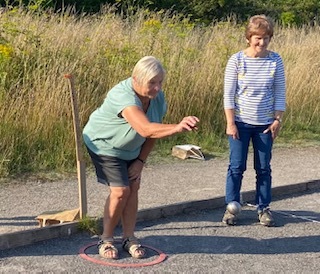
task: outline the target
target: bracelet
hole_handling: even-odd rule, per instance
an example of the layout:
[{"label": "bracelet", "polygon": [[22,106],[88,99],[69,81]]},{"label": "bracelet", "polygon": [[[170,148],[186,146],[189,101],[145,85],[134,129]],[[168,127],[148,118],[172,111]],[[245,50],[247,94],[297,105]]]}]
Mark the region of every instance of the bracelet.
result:
[{"label": "bracelet", "polygon": [[274,120],[279,122],[281,124],[282,123],[282,119],[277,117],[275,118],[274,119]]},{"label": "bracelet", "polygon": [[138,157],[137,160],[138,160],[144,164],[147,162]]}]

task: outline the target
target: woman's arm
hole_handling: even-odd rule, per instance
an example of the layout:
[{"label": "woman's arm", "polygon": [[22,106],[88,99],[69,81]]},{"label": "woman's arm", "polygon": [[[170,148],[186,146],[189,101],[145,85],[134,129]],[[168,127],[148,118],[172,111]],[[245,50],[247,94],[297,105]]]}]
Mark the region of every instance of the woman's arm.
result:
[{"label": "woman's arm", "polygon": [[156,123],[150,122],[145,114],[139,107],[135,106],[131,106],[126,108],[122,111],[122,115],[125,119],[132,127],[134,129],[142,136],[146,138],[161,138],[169,136],[186,131],[192,131],[193,129],[197,129],[196,125],[199,121],[198,117],[193,116],[189,116],[185,117],[177,124],[168,124]]},{"label": "woman's arm", "polygon": [[138,157],[139,161],[141,161],[145,162],[147,158],[152,150],[155,144],[157,139],[147,138],[143,145],[142,145],[140,153]]},{"label": "woman's arm", "polygon": [[136,161],[130,166],[129,171],[129,179],[132,180],[140,179],[142,170],[146,160],[148,156],[152,150],[156,142],[156,139],[147,138],[143,145],[142,145],[140,153]]},{"label": "woman's arm", "polygon": [[233,55],[229,60],[226,67],[224,81],[224,108],[227,125],[226,128],[226,134],[232,136],[234,140],[239,138],[239,137],[237,128],[235,124],[235,114],[234,110],[235,104],[235,95],[238,75],[237,74],[237,64],[236,55]]},{"label": "woman's arm", "polygon": [[282,117],[282,112],[284,112],[286,108],[286,84],[284,68],[283,62],[281,57],[279,55],[276,62],[276,64],[277,64],[275,73],[274,84],[274,93],[275,101],[274,106],[275,112],[279,110],[279,114],[275,113],[275,117],[277,117],[277,115],[281,115],[279,116]]},{"label": "woman's arm", "polygon": [[226,134],[232,136],[234,140],[239,138],[238,130],[236,126],[235,121],[234,109],[225,109],[225,114],[227,122],[226,130]]}]

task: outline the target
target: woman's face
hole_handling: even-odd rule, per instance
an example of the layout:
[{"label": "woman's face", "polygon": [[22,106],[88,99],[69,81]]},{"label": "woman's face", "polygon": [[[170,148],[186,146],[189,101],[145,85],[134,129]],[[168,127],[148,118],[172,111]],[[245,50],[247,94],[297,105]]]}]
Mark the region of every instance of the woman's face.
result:
[{"label": "woman's face", "polygon": [[271,38],[269,35],[265,34],[260,34],[262,35],[252,35],[248,42],[251,49],[251,50],[257,54],[257,56],[262,56],[267,52],[267,48],[270,42]]},{"label": "woman's face", "polygon": [[159,92],[162,88],[163,78],[164,80],[164,76],[162,73],[157,75],[145,83],[143,84],[139,84],[134,78],[134,88],[138,95],[151,99],[155,98]]}]

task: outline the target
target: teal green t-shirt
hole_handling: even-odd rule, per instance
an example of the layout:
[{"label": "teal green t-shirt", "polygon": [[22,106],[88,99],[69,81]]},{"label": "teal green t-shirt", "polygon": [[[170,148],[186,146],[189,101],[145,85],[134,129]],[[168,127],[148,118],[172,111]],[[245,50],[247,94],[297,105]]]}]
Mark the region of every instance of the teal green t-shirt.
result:
[{"label": "teal green t-shirt", "polygon": [[[104,155],[116,157],[125,160],[131,160],[137,158],[140,152],[142,146],[145,141],[145,138],[138,134],[124,118],[120,114],[126,107],[133,106],[139,106],[142,110],[142,103],[134,91],[132,85],[132,79],[128,78],[118,84],[109,91],[102,105],[91,114],[87,123],[84,128],[83,133],[84,142],[90,150],[99,155]],[[146,114],[150,122],[161,123],[167,109],[167,107],[163,91],[160,91],[156,98],[152,99]]]}]

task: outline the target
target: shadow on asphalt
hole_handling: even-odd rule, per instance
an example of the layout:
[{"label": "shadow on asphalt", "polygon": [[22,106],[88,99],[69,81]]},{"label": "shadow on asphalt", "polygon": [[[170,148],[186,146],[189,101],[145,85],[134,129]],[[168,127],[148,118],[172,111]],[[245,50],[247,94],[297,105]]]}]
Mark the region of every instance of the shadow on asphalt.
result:
[{"label": "shadow on asphalt", "polygon": [[[318,212],[308,211],[300,210],[302,211],[274,211],[274,216],[277,226],[273,228],[261,227],[257,221],[257,215],[255,209],[244,207],[239,221],[237,227],[232,227],[228,233],[230,236],[222,236],[217,234],[224,234],[227,227],[221,224],[221,219],[224,212],[224,208],[210,210],[192,211],[187,213],[151,221],[141,222],[137,224],[137,232],[148,235],[141,237],[142,242],[149,246],[155,246],[169,255],[201,253],[207,254],[289,254],[311,252],[320,252],[319,235],[305,235],[309,232],[304,230],[305,226],[299,226],[299,231],[290,236],[290,231],[295,231],[293,226],[288,231],[286,225],[291,224],[311,223],[314,219],[317,226],[320,221],[320,217]],[[22,247],[0,251],[0,258],[23,256],[36,256],[77,255],[80,249],[85,246],[97,241],[97,237],[92,237],[87,233],[80,233],[69,237],[49,240]],[[300,194],[287,196],[289,198],[315,193],[319,193],[319,189],[314,191],[308,191]],[[121,235],[119,226],[116,230],[116,235]],[[94,255],[95,249],[90,250]],[[287,198],[283,195],[282,199]],[[299,233],[304,235],[297,236]],[[248,235],[254,235],[249,238]],[[304,215],[307,219],[302,218]],[[260,226],[259,230],[256,226]]]},{"label": "shadow on asphalt", "polygon": [[153,236],[144,238],[144,242],[150,242],[159,243],[156,245],[160,248],[164,245],[160,243],[165,237],[167,242],[175,243],[172,245],[166,245],[165,249],[167,254],[190,254],[194,253],[217,254],[287,254],[311,252],[320,252],[319,240],[319,236],[285,237],[281,238],[263,239],[259,240],[247,237],[231,237],[209,236],[183,236],[177,235],[175,236]]},{"label": "shadow on asphalt", "polygon": [[17,216],[13,217],[4,217],[6,218],[1,217],[0,220],[0,226],[35,226],[35,228],[37,228],[35,220],[35,217],[29,216]]},{"label": "shadow on asphalt", "polygon": [[[289,254],[311,252],[320,252],[319,235],[312,236],[288,237],[278,237],[267,239],[256,239],[248,237],[205,236],[189,235],[157,235],[153,236],[142,237],[141,240],[149,246],[155,246],[161,250],[165,250],[165,253],[169,255],[200,253],[207,254]],[[94,242],[88,235],[78,235],[66,239],[52,240],[28,246],[2,251],[0,251],[0,258],[10,257],[39,256],[52,256],[77,255],[81,248]],[[89,253],[93,254],[98,252],[96,248],[92,247]]]},{"label": "shadow on asphalt", "polygon": [[[275,219],[276,227],[281,227],[287,224],[291,223],[295,223],[308,222],[314,220],[320,223],[320,216],[319,212],[309,211],[299,211],[291,210],[293,211],[283,210],[279,211],[271,209],[274,214],[272,215]],[[176,220],[180,221],[179,217],[184,215],[184,221],[189,222],[201,221],[196,217],[200,215],[199,212],[206,212],[213,211],[209,209],[198,211],[200,210],[193,210],[188,209],[188,211],[184,213],[169,217],[150,221],[143,222],[144,228],[149,226],[151,227],[155,225],[171,223]],[[246,226],[258,225],[258,216],[256,211],[254,207],[244,205],[238,220],[237,225]],[[216,211],[221,210],[221,214],[205,214],[207,215],[200,214],[204,217],[200,220],[203,221],[214,222],[213,225],[207,227],[220,227],[220,225],[215,225],[214,223],[221,223],[225,208],[223,207],[214,209]],[[273,202],[282,200],[295,198],[315,194],[320,192],[319,188],[314,190],[310,190],[294,194],[286,195],[282,195],[277,197],[273,199]],[[204,226],[194,227],[195,228],[201,228]],[[139,229],[139,222],[136,227]],[[161,228],[155,228],[161,230]],[[166,230],[169,228],[163,228]],[[253,202],[251,201],[245,201],[248,202]]]}]

